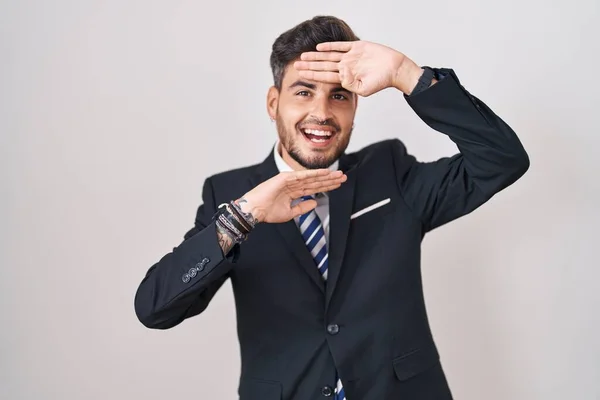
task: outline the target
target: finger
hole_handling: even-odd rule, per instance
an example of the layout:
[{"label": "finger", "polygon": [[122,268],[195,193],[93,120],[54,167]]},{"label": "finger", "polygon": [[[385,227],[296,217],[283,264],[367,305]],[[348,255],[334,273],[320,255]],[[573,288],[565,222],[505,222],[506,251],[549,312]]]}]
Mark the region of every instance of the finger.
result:
[{"label": "finger", "polygon": [[292,213],[294,218],[304,214],[312,210],[317,207],[317,202],[314,200],[307,200],[300,202],[291,208]]},{"label": "finger", "polygon": [[340,78],[339,73],[335,72],[313,71],[298,71],[300,76],[305,79],[321,82],[328,83],[342,83]]},{"label": "finger", "polygon": [[336,187],[342,184],[343,182],[341,179],[336,181],[331,181],[317,184],[313,184],[297,188],[288,192],[289,197],[293,199],[297,199],[306,196],[311,196],[317,193],[320,193],[325,191],[332,187]]},{"label": "finger", "polygon": [[342,178],[323,182],[317,182],[300,187],[290,190],[289,195],[292,199],[296,199],[305,196],[313,195],[317,193],[328,191],[338,187],[346,181],[348,177],[344,176]]},{"label": "finger", "polygon": [[339,64],[334,62],[324,61],[316,61],[312,62],[304,61],[298,61],[294,63],[294,67],[298,70],[326,71],[335,71],[335,72],[339,71]]},{"label": "finger", "polygon": [[339,179],[334,179],[325,181],[308,183],[299,185],[295,185],[292,187],[288,187],[287,190],[291,197],[298,198],[299,196],[311,194],[310,192],[316,193],[324,187],[334,184],[341,183],[346,180],[341,178]]},{"label": "finger", "polygon": [[300,182],[304,182],[312,180],[316,180],[331,179],[340,177],[344,174],[341,170],[337,170],[333,171],[326,169],[328,170],[318,170],[320,172],[316,173],[310,172],[308,171],[317,171],[317,170],[306,170],[291,172],[292,176],[291,176],[286,180],[290,183]]},{"label": "finger", "polygon": [[348,178],[344,175],[339,176],[334,176],[330,177],[328,176],[315,178],[305,179],[287,185],[288,189],[292,190],[296,190],[303,187],[307,187],[311,188],[320,185],[325,185],[334,182],[343,182]]},{"label": "finger", "polygon": [[302,53],[300,59],[303,61],[326,61],[337,62],[342,61],[343,53],[335,52],[306,52]]},{"label": "finger", "polygon": [[346,41],[343,41],[339,42],[327,42],[318,44],[316,48],[318,52],[319,51],[331,51],[346,52],[351,50],[353,43],[353,42]]},{"label": "finger", "polygon": [[343,171],[335,171],[325,175],[321,175],[312,177],[310,176],[306,176],[297,180],[290,180],[286,183],[288,188],[292,189],[296,189],[300,187],[315,183],[319,183],[338,180],[344,177]]},{"label": "finger", "polygon": [[306,196],[310,196],[314,195],[318,193],[325,193],[338,188],[344,183],[342,182],[338,182],[325,185],[320,185],[319,187],[309,188],[304,188],[290,193],[290,197],[293,199],[297,199]]},{"label": "finger", "polygon": [[286,182],[290,184],[304,179],[322,176],[326,176],[333,172],[328,169],[311,169],[309,170],[303,170],[299,171],[287,172],[281,174],[284,178]]},{"label": "finger", "polygon": [[297,181],[314,178],[324,177],[331,176],[340,176],[344,173],[339,170],[334,171],[324,168],[320,169],[311,169],[296,171],[289,172],[285,173],[287,178],[285,179],[289,182]]}]

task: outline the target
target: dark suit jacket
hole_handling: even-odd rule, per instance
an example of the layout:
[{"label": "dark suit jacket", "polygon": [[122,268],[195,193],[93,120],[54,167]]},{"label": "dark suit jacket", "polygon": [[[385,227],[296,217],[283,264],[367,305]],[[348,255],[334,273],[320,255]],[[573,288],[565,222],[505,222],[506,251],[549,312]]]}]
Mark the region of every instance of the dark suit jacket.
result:
[{"label": "dark suit jacket", "polygon": [[[420,248],[422,239],[427,232],[474,210],[498,192],[517,180],[529,167],[528,156],[514,132],[483,103],[465,90],[452,70],[444,70],[448,76],[423,92],[405,99],[421,119],[432,128],[449,136],[458,146],[460,153],[434,162],[421,163],[408,153],[400,140],[383,141],[341,158],[340,165],[349,180],[330,194],[329,278],[325,286],[293,220],[282,224],[259,224],[243,244],[224,257],[218,243],[212,218],[219,204],[238,198],[255,186],[278,173],[272,154],[261,164],[212,176],[205,181],[202,204],[198,209],[194,228],[189,231],[180,245],[150,268],[138,289],[135,300],[135,310],[140,321],[149,328],[168,329],[202,312],[226,279],[231,279],[237,310],[237,323],[242,365],[239,390],[240,400],[306,400],[323,398],[323,387],[335,386],[336,370],[344,383],[347,398],[351,400],[403,399],[407,400],[452,399],[430,329],[423,296],[420,266]],[[353,213],[389,197],[390,203],[350,220]]]}]

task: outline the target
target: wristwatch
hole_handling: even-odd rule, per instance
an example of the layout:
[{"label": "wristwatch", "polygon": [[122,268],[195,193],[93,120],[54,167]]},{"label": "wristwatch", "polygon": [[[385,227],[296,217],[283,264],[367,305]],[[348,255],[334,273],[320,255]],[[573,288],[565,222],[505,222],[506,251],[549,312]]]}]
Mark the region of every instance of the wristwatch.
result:
[{"label": "wristwatch", "polygon": [[432,81],[435,75],[434,70],[429,67],[425,66],[421,68],[424,70],[415,87],[412,91],[410,95],[416,94],[430,87]]}]

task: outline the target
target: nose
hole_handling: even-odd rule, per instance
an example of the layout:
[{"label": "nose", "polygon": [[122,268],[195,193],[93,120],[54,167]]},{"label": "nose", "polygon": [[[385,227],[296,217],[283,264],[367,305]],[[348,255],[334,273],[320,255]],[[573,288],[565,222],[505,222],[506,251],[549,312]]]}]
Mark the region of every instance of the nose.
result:
[{"label": "nose", "polygon": [[333,117],[329,101],[328,96],[316,96],[313,102],[313,107],[311,111],[311,116],[320,121],[325,121]]}]

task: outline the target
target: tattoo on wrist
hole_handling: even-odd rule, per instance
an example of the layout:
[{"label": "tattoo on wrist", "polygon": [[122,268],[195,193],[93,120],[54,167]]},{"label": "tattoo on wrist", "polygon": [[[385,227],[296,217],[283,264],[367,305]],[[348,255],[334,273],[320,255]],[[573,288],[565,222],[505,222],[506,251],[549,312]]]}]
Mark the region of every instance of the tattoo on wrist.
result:
[{"label": "tattoo on wrist", "polygon": [[244,212],[238,203],[248,203],[245,199],[241,198],[238,202],[232,201],[229,203],[224,203],[219,206],[217,212],[213,217],[216,226],[218,242],[223,251],[224,255],[227,255],[235,245],[247,240],[248,235],[259,221],[249,212]]},{"label": "tattoo on wrist", "polygon": [[253,227],[249,222],[245,220],[235,203],[232,202],[228,204],[227,203],[226,207],[232,217],[232,222],[236,223],[236,227],[242,234],[247,235],[252,231]]},{"label": "tattoo on wrist", "polygon": [[244,212],[242,209],[243,204],[248,204],[247,200],[242,197],[242,198],[232,203],[236,208],[247,223],[248,223],[253,227],[259,222],[258,219],[249,212]]},{"label": "tattoo on wrist", "polygon": [[224,255],[227,255],[235,245],[235,242],[231,234],[218,223],[217,222],[216,226],[218,242],[222,250]]},{"label": "tattoo on wrist", "polygon": [[229,221],[225,215],[226,214],[221,214],[218,219],[217,221],[226,231],[230,233],[235,242],[240,243],[244,240],[245,240],[245,235],[241,232]]}]

